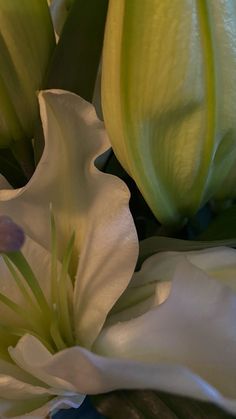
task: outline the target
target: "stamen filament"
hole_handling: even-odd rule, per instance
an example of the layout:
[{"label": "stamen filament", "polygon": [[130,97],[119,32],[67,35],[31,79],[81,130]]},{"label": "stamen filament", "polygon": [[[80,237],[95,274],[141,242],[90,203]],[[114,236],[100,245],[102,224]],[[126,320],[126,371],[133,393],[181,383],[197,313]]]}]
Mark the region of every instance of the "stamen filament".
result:
[{"label": "stamen filament", "polygon": [[32,320],[32,318],[28,318],[28,315],[27,315],[25,310],[20,307],[20,306],[4,295],[5,294],[0,293],[0,302],[1,302],[13,311],[18,315],[24,319],[27,323]]},{"label": "stamen filament", "polygon": [[10,309],[23,319],[23,320],[26,324],[30,324],[33,329],[39,331],[44,337],[45,335],[45,331],[42,327],[42,325],[38,320],[38,319],[34,317],[33,313],[29,313],[24,309],[20,306],[4,295],[5,294],[0,293],[0,302],[7,306]]},{"label": "stamen filament", "polygon": [[57,253],[57,245],[56,226],[55,219],[51,208],[50,207],[51,213],[51,218],[50,216],[51,224],[51,296],[52,318],[50,332],[52,338],[58,350],[64,349],[67,346],[64,341],[61,335],[60,330],[58,307],[59,303],[59,298],[58,287],[59,289],[58,277],[57,260],[58,262]]},{"label": "stamen filament", "polygon": [[50,330],[51,336],[58,350],[59,351],[65,349],[67,346],[62,337],[60,333],[60,332],[56,318],[54,318],[51,324]]},{"label": "stamen filament", "polygon": [[32,291],[41,309],[45,314],[50,315],[50,308],[42,290],[30,266],[24,256],[20,251],[16,252],[12,252],[7,254],[7,256],[11,261],[17,268],[24,278]]},{"label": "stamen filament", "polygon": [[[3,258],[5,263],[13,277],[25,300],[31,307],[31,308],[33,311],[37,311],[37,315],[40,315],[40,311],[36,305],[28,291],[22,282],[21,278],[12,264],[8,259],[7,256],[3,255]],[[38,303],[37,299],[36,302]]]},{"label": "stamen filament", "polygon": [[58,256],[56,226],[55,220],[51,210],[51,271],[50,275],[51,283],[51,289],[50,302],[48,302],[38,280],[25,257],[20,251],[5,253],[3,259],[17,286],[21,294],[23,303],[19,304],[0,292],[0,303],[6,306],[19,317],[24,327],[14,327],[0,322],[0,358],[9,359],[8,352],[8,347],[16,344],[19,338],[27,334],[35,336],[52,353],[74,345],[75,341],[73,330],[73,302],[70,308],[70,293],[73,287],[71,277],[69,272],[74,248],[75,234],[73,233],[66,247],[61,265],[58,261]]},{"label": "stamen filament", "polygon": [[51,209],[51,294],[52,308],[53,308],[55,303],[57,303],[58,299],[58,294],[57,290],[58,286],[57,281],[57,247],[56,232],[56,228],[55,219]]}]

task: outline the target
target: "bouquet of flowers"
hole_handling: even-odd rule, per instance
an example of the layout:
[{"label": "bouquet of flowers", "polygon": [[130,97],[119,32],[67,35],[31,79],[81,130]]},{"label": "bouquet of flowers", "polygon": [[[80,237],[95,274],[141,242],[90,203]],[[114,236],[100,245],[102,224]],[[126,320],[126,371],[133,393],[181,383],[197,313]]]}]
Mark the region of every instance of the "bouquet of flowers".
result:
[{"label": "bouquet of flowers", "polygon": [[[235,0],[20,0],[0,0],[0,357],[0,418],[57,418],[65,408],[65,419],[73,416],[73,407],[81,418],[86,396],[103,395],[115,390],[155,390],[213,403],[230,415],[236,414],[236,208],[234,201],[236,196],[236,5]],[[121,409],[119,415],[110,418],[121,419],[128,417]]]}]

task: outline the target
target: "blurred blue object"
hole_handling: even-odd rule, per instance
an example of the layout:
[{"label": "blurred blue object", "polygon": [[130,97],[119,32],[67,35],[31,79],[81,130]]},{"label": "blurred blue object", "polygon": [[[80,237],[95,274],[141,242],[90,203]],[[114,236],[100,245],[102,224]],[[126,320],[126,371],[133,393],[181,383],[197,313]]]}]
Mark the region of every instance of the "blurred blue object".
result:
[{"label": "blurred blue object", "polygon": [[71,409],[61,410],[53,416],[53,419],[104,419],[106,418],[99,413],[98,413],[94,406],[91,403],[88,397],[86,397],[86,398],[82,404],[78,409]]}]

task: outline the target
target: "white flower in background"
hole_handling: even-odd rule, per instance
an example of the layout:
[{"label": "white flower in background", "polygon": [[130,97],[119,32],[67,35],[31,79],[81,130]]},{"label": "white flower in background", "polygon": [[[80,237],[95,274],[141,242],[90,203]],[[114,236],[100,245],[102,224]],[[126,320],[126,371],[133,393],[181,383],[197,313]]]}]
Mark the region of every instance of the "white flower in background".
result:
[{"label": "white flower in background", "polygon": [[73,94],[60,91],[48,91],[40,94],[40,105],[46,144],[43,156],[32,178],[26,186],[15,191],[5,187],[0,192],[0,213],[9,215],[24,229],[27,236],[22,252],[7,253],[0,262],[0,417],[44,418],[48,413],[64,407],[79,407],[85,395],[104,392],[120,388],[151,388],[177,393],[215,402],[230,411],[236,412],[235,360],[236,346],[236,332],[235,325],[236,297],[233,287],[236,281],[235,250],[222,248],[199,252],[181,253],[160,253],[146,260],[141,270],[132,276],[136,261],[138,244],[135,229],[128,207],[129,192],[123,182],[113,176],[99,172],[94,165],[94,159],[109,147],[102,123],[97,118],[92,106]]}]

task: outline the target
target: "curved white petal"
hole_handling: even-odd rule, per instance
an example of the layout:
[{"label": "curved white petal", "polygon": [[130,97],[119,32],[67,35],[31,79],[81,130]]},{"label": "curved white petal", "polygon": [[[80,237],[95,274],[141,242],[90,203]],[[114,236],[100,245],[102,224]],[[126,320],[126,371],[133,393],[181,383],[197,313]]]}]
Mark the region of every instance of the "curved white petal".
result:
[{"label": "curved white petal", "polygon": [[[164,303],[138,318],[106,328],[102,332],[95,343],[94,350],[102,355],[127,358],[151,362],[181,365],[187,368],[217,389],[226,397],[236,399],[236,366],[235,362],[236,350],[236,329],[235,325],[236,311],[236,295],[230,288],[206,275],[205,273],[185,260],[176,270],[170,295]],[[184,394],[179,383],[173,391]],[[193,391],[192,396],[198,397]]]},{"label": "curved white petal", "polygon": [[77,392],[73,385],[57,377],[54,377],[40,370],[41,365],[51,360],[52,356],[42,344],[33,337],[26,335],[20,340],[15,348],[9,348],[9,352],[17,364],[13,364],[0,360],[0,391],[1,395],[0,402],[0,418],[10,417],[23,418],[27,417],[42,419],[50,412],[54,413],[59,409],[72,407],[76,408],[80,406],[83,401],[85,396]]},{"label": "curved white petal", "polygon": [[143,264],[140,271],[134,273],[132,280],[130,281],[129,288],[138,287],[152,282],[169,280],[173,275],[177,265],[183,256],[193,264],[203,270],[208,272],[211,276],[216,277],[227,283],[230,287],[234,287],[236,283],[235,279],[236,263],[236,249],[225,247],[217,247],[197,251],[169,252],[160,252],[148,258]]},{"label": "curved white petal", "polygon": [[[50,391],[50,394],[66,394],[66,393],[74,395],[76,390],[70,383],[60,379],[54,378],[49,375],[44,373],[41,369],[41,366],[48,362],[52,359],[53,355],[45,348],[41,342],[34,337],[30,335],[24,335],[18,342],[15,348],[9,348],[9,352],[11,357],[19,367],[30,374],[43,382],[54,389]],[[81,398],[83,401],[84,396],[81,394]]]},{"label": "curved white petal", "polygon": [[[49,208],[50,202],[56,219],[60,253],[68,242],[72,232],[76,231],[76,247],[79,252],[84,238],[85,231],[88,223],[87,213],[93,199],[93,193],[97,192],[96,184],[100,189],[102,181],[99,177],[99,171],[95,177],[94,159],[110,147],[103,127],[103,123],[98,120],[93,106],[76,95],[68,92],[58,90],[44,91],[39,94],[40,109],[45,138],[45,150],[33,176],[26,186],[17,190],[0,190],[0,214],[6,214],[12,217],[14,221],[23,227],[27,235],[34,239],[47,248],[50,248],[50,213]],[[89,192],[92,175],[94,182],[94,189]]]},{"label": "curved white petal", "polygon": [[107,324],[113,324],[117,321],[123,321],[131,319],[144,313],[152,307],[161,303],[168,297],[171,286],[171,280],[178,264],[182,260],[183,256],[194,265],[207,272],[207,274],[214,278],[218,278],[221,282],[236,290],[236,282],[235,278],[236,272],[236,250],[228,247],[213,248],[195,251],[185,251],[177,252],[173,251],[157,253],[145,260],[140,270],[134,273],[132,278],[127,288],[111,311]]},{"label": "curved white petal", "polygon": [[74,347],[55,355],[51,363],[44,366],[44,370],[52,374],[71,381],[77,387],[78,391],[84,392],[88,394],[97,394],[102,392],[106,392],[118,389],[155,389],[197,398],[203,400],[213,402],[233,413],[236,413],[236,403],[235,398],[231,399],[223,396],[213,387],[197,375],[187,368],[170,363],[159,363],[136,361],[118,358],[111,358],[100,356],[78,347]]},{"label": "curved white petal", "polygon": [[132,319],[142,315],[148,311],[155,306],[162,304],[166,300],[169,295],[171,288],[171,281],[159,282],[157,282],[137,287],[128,288],[122,295],[113,308],[109,314],[106,321],[105,326],[114,324]]},{"label": "curved white petal", "polygon": [[89,189],[94,196],[94,204],[90,206],[88,214],[89,223],[81,254],[74,295],[75,328],[79,343],[86,347],[90,347],[93,342],[96,338],[104,322],[108,313],[122,293],[127,287],[134,270],[138,252],[138,242],[135,227],[128,206],[129,194],[126,187],[119,179],[109,175],[102,175],[106,178],[104,181],[100,175],[100,188],[96,194],[94,184],[90,184]]}]

